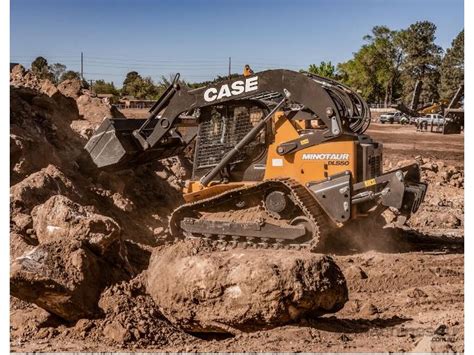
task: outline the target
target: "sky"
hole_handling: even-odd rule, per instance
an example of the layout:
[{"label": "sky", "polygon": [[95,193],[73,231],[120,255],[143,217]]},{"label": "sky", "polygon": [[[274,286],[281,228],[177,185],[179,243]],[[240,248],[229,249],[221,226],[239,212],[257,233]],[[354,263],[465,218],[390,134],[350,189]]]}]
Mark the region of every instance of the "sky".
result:
[{"label": "sky", "polygon": [[330,61],[334,64],[350,59],[364,42],[363,38],[375,25],[385,25],[393,29],[402,29],[417,21],[427,20],[437,24],[436,42],[446,50],[453,39],[464,28],[464,15],[463,0],[255,0],[195,0],[11,0],[10,61],[29,67],[34,58],[41,55],[51,63],[61,62],[71,70],[80,71],[80,55],[84,52],[84,76],[86,80],[105,79],[120,87],[127,72],[134,70],[157,81],[164,75],[180,72],[183,79],[193,82],[208,80],[228,73],[228,57],[232,62],[232,72],[240,73],[247,62],[256,71],[272,68],[305,69],[312,63]]}]

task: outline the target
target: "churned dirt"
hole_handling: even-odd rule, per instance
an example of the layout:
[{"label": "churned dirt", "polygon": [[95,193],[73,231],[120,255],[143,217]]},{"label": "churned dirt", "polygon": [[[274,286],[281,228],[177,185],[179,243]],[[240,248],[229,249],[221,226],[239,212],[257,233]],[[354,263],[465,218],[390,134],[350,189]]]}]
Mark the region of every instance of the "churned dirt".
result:
[{"label": "churned dirt", "polygon": [[418,351],[462,352],[464,348],[464,168],[463,135],[444,135],[416,131],[413,126],[373,124],[367,134],[384,144],[384,169],[389,170],[416,160],[421,165],[423,179],[429,183],[427,197],[418,214],[402,225],[396,225],[396,212],[387,210],[382,219],[365,224],[355,224],[328,245],[327,252],[344,275],[348,291],[348,300],[338,312],[317,317],[305,316],[282,326],[271,326],[263,330],[233,334],[187,333],[165,318],[147,288],[148,272],[154,272],[153,279],[159,284],[159,270],[147,269],[151,255],[155,253],[166,233],[166,221],[171,210],[182,202],[179,192],[187,173],[178,159],[173,159],[117,175],[94,171],[81,153],[85,141],[104,115],[117,116],[115,110],[72,82],[59,87],[38,80],[21,68],[17,68],[11,80],[11,256],[12,260],[10,321],[11,327],[11,350],[16,352],[51,351],[159,351],[188,352],[301,351],[305,352]]}]

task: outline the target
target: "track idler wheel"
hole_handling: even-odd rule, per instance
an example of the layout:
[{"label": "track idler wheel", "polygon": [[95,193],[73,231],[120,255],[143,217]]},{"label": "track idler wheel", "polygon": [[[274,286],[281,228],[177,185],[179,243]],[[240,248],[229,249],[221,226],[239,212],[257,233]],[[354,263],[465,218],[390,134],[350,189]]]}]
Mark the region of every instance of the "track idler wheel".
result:
[{"label": "track idler wheel", "polygon": [[269,213],[275,218],[279,219],[284,218],[288,218],[295,207],[293,202],[289,198],[285,192],[276,190],[267,194],[264,201],[265,209]]},{"label": "track idler wheel", "polygon": [[300,226],[301,225],[305,227],[306,233],[304,237],[305,239],[310,240],[317,234],[317,226],[308,218],[304,216],[299,216],[295,218],[290,222],[290,225],[296,226]]}]

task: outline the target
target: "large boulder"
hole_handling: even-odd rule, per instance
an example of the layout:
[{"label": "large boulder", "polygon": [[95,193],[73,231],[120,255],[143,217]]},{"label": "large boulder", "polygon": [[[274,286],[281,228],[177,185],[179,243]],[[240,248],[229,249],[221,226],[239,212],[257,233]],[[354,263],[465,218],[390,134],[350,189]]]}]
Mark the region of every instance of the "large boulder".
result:
[{"label": "large boulder", "polygon": [[62,172],[53,165],[50,165],[43,169],[30,175],[10,188],[10,212],[11,252],[12,257],[16,257],[31,249],[27,246],[34,246],[38,244],[35,230],[33,228],[33,219],[31,215],[32,211],[36,206],[45,202],[52,196],[59,194],[63,194],[75,199],[79,199],[79,193],[75,188],[71,180],[65,176]]},{"label": "large boulder", "polygon": [[201,241],[185,241],[161,250],[157,250],[153,253],[147,273],[147,290],[157,304],[164,315],[175,325],[188,332],[222,332],[237,333],[241,331],[253,331],[290,323],[304,317],[313,317],[340,310],[348,299],[348,292],[345,279],[340,269],[330,257],[298,251],[250,250],[212,251]]},{"label": "large boulder", "polygon": [[55,165],[48,165],[47,167],[30,175],[10,188],[10,198],[11,210],[16,213],[21,212],[29,214],[34,207],[45,202],[51,197],[59,194],[68,196],[72,198],[79,198],[80,194],[75,187],[73,182],[61,171]]},{"label": "large boulder", "polygon": [[119,266],[107,262],[94,253],[85,242],[64,239],[39,245],[12,261],[10,279],[10,290],[12,295],[20,299],[34,304],[68,321],[76,321],[82,318],[91,318],[101,313],[98,304],[101,292],[108,285],[130,277],[129,273]]},{"label": "large boulder", "polygon": [[92,207],[85,207],[72,201],[67,197],[60,195],[55,195],[49,199],[43,204],[36,207],[33,211],[33,226],[39,243],[45,243],[63,238],[82,240],[86,240],[93,250],[99,254],[104,255],[109,251],[111,246],[121,242],[121,230],[117,223],[111,218],[95,213]]}]

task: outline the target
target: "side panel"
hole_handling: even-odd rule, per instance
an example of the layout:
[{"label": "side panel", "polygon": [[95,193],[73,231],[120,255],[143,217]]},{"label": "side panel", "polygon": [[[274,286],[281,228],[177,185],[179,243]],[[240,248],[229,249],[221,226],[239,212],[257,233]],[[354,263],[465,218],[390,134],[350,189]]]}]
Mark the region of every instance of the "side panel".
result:
[{"label": "side panel", "polygon": [[[352,137],[343,137],[332,140],[329,142],[306,148],[295,153],[281,156],[276,151],[279,144],[299,137],[298,133],[291,122],[282,116],[277,116],[275,124],[276,128],[275,140],[269,147],[266,166],[265,179],[269,179],[279,177],[290,177],[304,184],[311,181],[318,181],[324,179],[329,176],[344,172],[348,170],[352,172],[353,181],[357,181],[357,141],[352,140]],[[301,144],[304,144],[305,137],[301,137]]]}]

